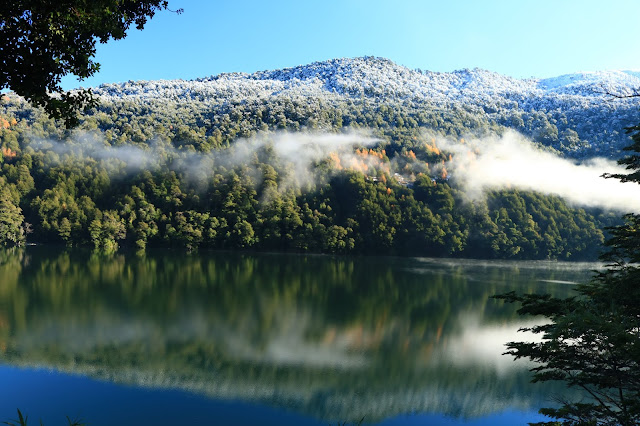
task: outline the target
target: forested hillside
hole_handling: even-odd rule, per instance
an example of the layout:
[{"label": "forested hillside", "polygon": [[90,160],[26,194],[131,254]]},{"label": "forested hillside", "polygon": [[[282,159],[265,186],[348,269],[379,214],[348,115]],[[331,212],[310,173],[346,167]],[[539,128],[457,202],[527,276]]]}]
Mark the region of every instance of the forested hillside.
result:
[{"label": "forested hillside", "polygon": [[617,214],[571,207],[557,197],[511,190],[489,192],[485,199],[468,200],[445,168],[451,154],[438,148],[435,137],[461,138],[503,133],[509,128],[518,130],[552,152],[579,159],[598,153],[613,157],[628,140],[623,127],[635,123],[637,100],[613,102],[594,90],[629,91],[637,79],[631,74],[609,74],[600,79],[515,80],[478,70],[445,74],[411,71],[379,58],[331,61],[293,69],[252,74],[228,74],[196,81],[143,82],[108,85],[95,89],[101,104],[85,113],[78,128],[70,131],[10,93],[0,103],[0,144],[2,151],[0,183],[0,242],[13,245],[28,242],[92,246],[109,252],[121,247],[175,246],[190,249],[205,248],[504,258],[582,258],[595,256],[604,237],[600,228]]}]

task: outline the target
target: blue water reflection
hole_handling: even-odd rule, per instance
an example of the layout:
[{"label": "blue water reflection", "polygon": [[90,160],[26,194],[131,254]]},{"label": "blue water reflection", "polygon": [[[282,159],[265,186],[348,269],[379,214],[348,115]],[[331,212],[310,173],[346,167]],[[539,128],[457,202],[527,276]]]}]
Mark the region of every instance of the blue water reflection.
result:
[{"label": "blue water reflection", "polygon": [[[326,426],[328,422],[301,415],[285,409],[237,401],[215,400],[185,392],[173,390],[161,390],[120,385],[92,380],[82,376],[64,374],[49,370],[20,368],[0,366],[0,380],[4,385],[0,387],[0,413],[6,414],[5,420],[15,417],[15,408],[20,408],[34,420],[42,420],[45,425],[61,424],[65,416],[86,421],[93,426],[183,425],[226,424],[249,425],[279,425]],[[418,414],[398,416],[375,423],[381,426],[404,426],[421,425],[444,426],[468,425],[475,426],[510,425],[524,425],[544,418],[534,412],[523,412],[508,410],[507,411],[472,419],[430,414]]]},{"label": "blue water reflection", "polygon": [[323,425],[358,421],[363,415],[368,423],[388,425],[436,424],[449,425],[513,425],[541,419],[534,413],[562,388],[529,385],[529,365],[501,355],[506,341],[518,338],[516,331],[523,324],[512,306],[505,306],[489,297],[512,289],[568,295],[572,282],[587,278],[592,265],[442,261],[427,259],[369,258],[360,259],[285,255],[240,255],[228,253],[179,254],[164,251],[145,255],[97,256],[88,252],[61,252],[35,247],[26,251],[0,252],[0,421],[15,418],[16,407],[48,426],[61,423],[66,416],[83,418],[92,425],[238,424]]}]

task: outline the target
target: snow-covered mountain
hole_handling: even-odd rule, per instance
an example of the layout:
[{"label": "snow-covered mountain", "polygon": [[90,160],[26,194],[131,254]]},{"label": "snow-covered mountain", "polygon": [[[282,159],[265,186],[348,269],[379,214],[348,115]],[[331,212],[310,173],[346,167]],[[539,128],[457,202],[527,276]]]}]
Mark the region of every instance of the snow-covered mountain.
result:
[{"label": "snow-covered mountain", "polygon": [[584,72],[543,79],[518,79],[477,68],[444,73],[409,69],[384,58],[363,57],[351,59],[334,59],[286,69],[251,73],[227,73],[190,81],[180,80],[141,81],[102,85],[93,91],[105,101],[143,103],[159,101],[175,105],[195,103],[208,110],[232,103],[270,102],[274,100],[293,99],[299,102],[322,101],[326,104],[339,105],[344,102],[365,101],[370,105],[385,105],[416,110],[455,110],[459,108],[502,126],[514,128],[569,155],[576,156],[607,155],[614,156],[629,140],[623,129],[638,122],[639,97],[622,98],[614,95],[631,95],[640,85],[640,72],[628,71]]},{"label": "snow-covered mountain", "polygon": [[640,72],[622,71],[585,72],[544,79],[516,79],[478,68],[461,70],[448,73],[412,70],[382,58],[365,57],[350,59],[336,59],[285,69],[252,73],[226,73],[215,76],[188,81],[176,80],[141,81],[102,85],[94,91],[105,98],[112,97],[194,99],[210,99],[257,96],[266,97],[287,93],[292,95],[339,96],[374,96],[384,100],[425,99],[444,102],[457,101],[475,101],[482,99],[497,101],[499,97],[534,96],[538,97],[563,95],[570,97],[589,97],[593,101],[608,98],[608,93],[629,94],[634,89],[640,87]]},{"label": "snow-covered mountain", "polygon": [[628,71],[602,71],[598,72],[583,72],[564,75],[558,77],[536,80],[538,86],[547,93],[559,93],[569,95],[596,96],[605,96],[616,95],[621,96],[633,94],[635,89],[640,88],[640,72]]}]

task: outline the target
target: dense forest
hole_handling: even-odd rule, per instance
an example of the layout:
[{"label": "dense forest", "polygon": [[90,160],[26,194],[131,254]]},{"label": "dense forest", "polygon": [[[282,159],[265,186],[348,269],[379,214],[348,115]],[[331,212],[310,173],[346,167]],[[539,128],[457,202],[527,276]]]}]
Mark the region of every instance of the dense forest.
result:
[{"label": "dense forest", "polygon": [[[424,131],[453,138],[505,132],[505,127],[483,116],[459,109],[401,107],[363,99],[332,102],[318,98],[275,97],[271,99],[247,99],[213,105],[165,100],[136,101],[107,99],[81,116],[81,126],[70,131],[14,95],[5,95],[0,106],[0,243],[7,245],[30,243],[56,243],[71,246],[90,246],[110,253],[123,246],[142,250],[149,246],[333,253],[447,256],[530,259],[575,259],[596,257],[603,238],[602,227],[613,222],[613,214],[571,207],[558,197],[514,190],[490,191],[485,199],[469,201],[447,174],[445,163],[451,154],[440,150]],[[350,140],[318,155],[316,139]],[[282,148],[282,138],[295,145],[286,153]],[[295,146],[296,138],[312,141]]]}]

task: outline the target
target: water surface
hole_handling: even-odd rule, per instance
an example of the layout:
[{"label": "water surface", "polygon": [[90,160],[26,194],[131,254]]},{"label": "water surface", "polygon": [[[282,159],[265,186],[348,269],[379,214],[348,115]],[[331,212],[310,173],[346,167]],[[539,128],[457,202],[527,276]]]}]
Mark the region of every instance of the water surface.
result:
[{"label": "water surface", "polygon": [[587,280],[595,265],[546,262],[487,262],[450,260],[213,253],[187,254],[169,251],[101,256],[87,252],[37,247],[0,252],[0,421],[15,418],[16,407],[49,424],[60,424],[66,415],[83,418],[92,425],[163,424],[269,424],[324,425],[347,421],[389,425],[439,424],[446,425],[513,425],[541,419],[534,413],[563,391],[562,386],[530,385],[529,364],[502,355],[504,342],[525,337],[515,331],[529,323],[515,313],[516,307],[490,299],[491,295],[511,290],[569,295],[574,282]]}]

